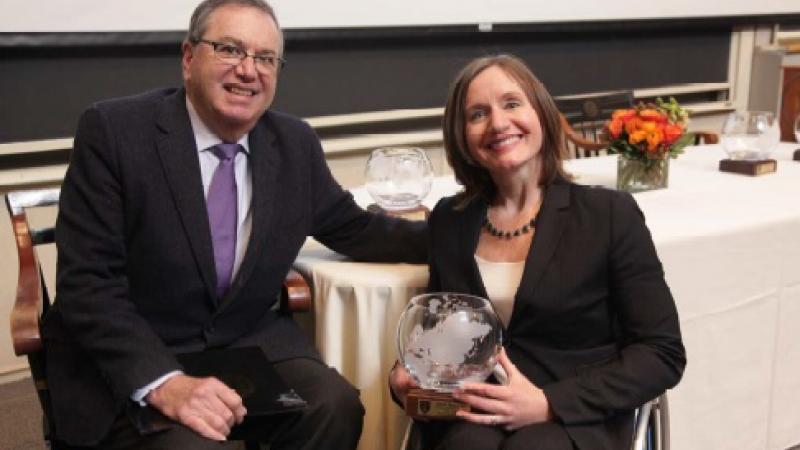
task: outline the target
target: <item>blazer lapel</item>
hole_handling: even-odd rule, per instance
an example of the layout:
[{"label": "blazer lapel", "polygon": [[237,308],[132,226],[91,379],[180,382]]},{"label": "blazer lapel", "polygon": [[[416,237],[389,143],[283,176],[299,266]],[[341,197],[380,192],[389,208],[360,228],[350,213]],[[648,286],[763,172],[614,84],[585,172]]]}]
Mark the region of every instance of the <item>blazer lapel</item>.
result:
[{"label": "blazer lapel", "polygon": [[265,243],[272,229],[271,225],[274,215],[277,177],[280,164],[280,154],[276,145],[277,137],[272,129],[268,124],[268,112],[250,133],[249,138],[250,153],[249,162],[252,177],[251,222],[251,231],[244,258],[228,292],[220,305],[220,309],[224,308],[234,299],[253,271],[258,261]]},{"label": "blazer lapel", "polygon": [[203,189],[198,156],[194,136],[185,103],[185,91],[181,89],[171,96],[165,98],[156,123],[163,133],[157,141],[157,151],[164,169],[167,182],[204,282],[207,288],[210,300],[217,296],[215,292],[216,276],[214,266],[213,251]]},{"label": "blazer lapel", "polygon": [[537,219],[536,232],[525,265],[522,280],[517,291],[510,323],[514,323],[514,317],[519,317],[519,311],[523,306],[521,298],[530,297],[529,293],[535,292],[535,288],[545,271],[546,267],[550,262],[563,232],[565,220],[567,216],[569,201],[570,185],[564,182],[555,182],[548,187]]},{"label": "blazer lapel", "polygon": [[466,220],[462,221],[460,226],[461,234],[460,241],[466,245],[461,246],[463,253],[460,259],[463,263],[462,273],[465,274],[469,284],[470,291],[484,298],[488,297],[477,263],[475,256],[481,233],[481,229],[488,205],[485,199],[481,197],[467,206],[465,217]]}]

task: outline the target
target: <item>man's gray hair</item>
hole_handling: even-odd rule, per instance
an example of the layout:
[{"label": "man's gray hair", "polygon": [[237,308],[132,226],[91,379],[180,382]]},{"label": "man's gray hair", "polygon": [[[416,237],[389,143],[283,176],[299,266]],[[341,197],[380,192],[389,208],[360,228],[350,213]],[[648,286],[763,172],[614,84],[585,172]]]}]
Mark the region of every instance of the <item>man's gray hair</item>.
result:
[{"label": "man's gray hair", "polygon": [[214,11],[221,7],[232,5],[254,8],[263,12],[269,16],[275,23],[281,36],[281,47],[280,52],[282,55],[283,47],[283,36],[276,16],[272,7],[265,0],[205,0],[197,6],[192,15],[189,28],[186,36],[186,40],[191,43],[197,43],[202,39],[207,27],[209,18]]}]

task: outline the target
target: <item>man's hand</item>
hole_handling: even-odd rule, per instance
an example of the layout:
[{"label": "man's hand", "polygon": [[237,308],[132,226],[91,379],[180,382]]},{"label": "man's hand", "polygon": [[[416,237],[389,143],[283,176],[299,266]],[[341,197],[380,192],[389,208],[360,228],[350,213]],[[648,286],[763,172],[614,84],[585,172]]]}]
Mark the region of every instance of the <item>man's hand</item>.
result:
[{"label": "man's hand", "polygon": [[215,378],[197,378],[184,375],[176,375],[148,394],[145,400],[166,416],[188,427],[206,438],[219,441],[224,441],[230,432],[232,426],[242,422],[246,413],[241,397],[233,390]]}]

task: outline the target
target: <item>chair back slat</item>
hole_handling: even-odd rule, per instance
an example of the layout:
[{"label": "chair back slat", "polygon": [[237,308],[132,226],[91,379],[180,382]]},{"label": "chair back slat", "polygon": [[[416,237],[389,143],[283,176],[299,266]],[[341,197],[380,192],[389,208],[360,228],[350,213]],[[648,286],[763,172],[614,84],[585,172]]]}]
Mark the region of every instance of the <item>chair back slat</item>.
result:
[{"label": "chair back slat", "polygon": [[55,242],[55,229],[56,228],[52,227],[37,229],[30,230],[31,240],[34,246],[53,243]]}]

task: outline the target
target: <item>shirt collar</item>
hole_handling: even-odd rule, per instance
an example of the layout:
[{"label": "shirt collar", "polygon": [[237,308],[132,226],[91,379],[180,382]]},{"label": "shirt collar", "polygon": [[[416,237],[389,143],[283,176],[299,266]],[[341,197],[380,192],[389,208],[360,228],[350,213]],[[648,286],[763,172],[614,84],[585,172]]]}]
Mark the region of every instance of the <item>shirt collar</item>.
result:
[{"label": "shirt collar", "polygon": [[[220,138],[209,129],[201,119],[187,95],[186,100],[186,105],[194,135],[197,149],[199,153],[206,150],[224,141]],[[241,145],[245,153],[249,155],[249,144],[248,133],[241,137],[237,143]]]}]

